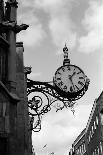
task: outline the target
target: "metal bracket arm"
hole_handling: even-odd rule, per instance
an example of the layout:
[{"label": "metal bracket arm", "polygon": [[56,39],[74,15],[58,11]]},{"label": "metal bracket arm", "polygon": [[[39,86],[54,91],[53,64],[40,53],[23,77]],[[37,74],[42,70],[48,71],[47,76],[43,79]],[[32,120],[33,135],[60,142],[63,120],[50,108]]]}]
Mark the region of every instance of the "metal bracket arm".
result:
[{"label": "metal bracket arm", "polygon": [[65,106],[66,108],[70,107],[73,111],[73,106],[75,103],[71,101],[70,101],[66,98],[65,98],[58,94],[56,87],[52,85],[47,82],[33,81],[29,79],[27,79],[27,92],[28,98],[31,93],[33,93],[38,92],[43,94],[47,100],[47,102],[45,101],[43,101],[43,97],[42,97],[38,95],[34,95],[31,100],[28,101],[28,107],[30,108],[29,113],[29,114],[31,118],[30,124],[32,124],[31,127],[32,130],[36,132],[40,131],[41,127],[41,121],[42,115],[43,115],[49,111],[51,110],[51,106],[54,106],[52,107],[56,108],[56,113],[58,110],[62,110]]}]

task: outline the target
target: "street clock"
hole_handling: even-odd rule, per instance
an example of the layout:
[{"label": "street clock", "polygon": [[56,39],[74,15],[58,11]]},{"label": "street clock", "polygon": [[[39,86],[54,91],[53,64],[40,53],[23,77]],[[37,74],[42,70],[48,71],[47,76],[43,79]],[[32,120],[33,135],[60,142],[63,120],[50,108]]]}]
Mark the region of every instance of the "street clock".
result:
[{"label": "street clock", "polygon": [[[55,107],[56,109],[56,113],[58,110],[62,110],[64,107],[69,108],[67,107],[71,108],[71,110],[74,114],[74,107],[75,101],[81,98],[85,93],[87,91],[90,80],[87,77],[82,69],[75,65],[73,65],[70,63],[70,59],[68,59],[68,49],[66,45],[65,46],[63,49],[64,55],[63,65],[57,69],[54,75],[52,84],[49,84],[52,82],[47,82],[35,81],[28,79],[27,80],[27,94],[28,96],[33,93],[37,93],[39,94],[34,94],[34,97],[31,98],[28,103],[28,107],[30,108],[29,114],[32,119],[31,120],[31,129],[35,132],[36,132],[40,131],[41,127],[41,119],[44,114],[51,110],[51,106]],[[43,101],[44,99],[45,97],[45,101]]]},{"label": "street clock", "polygon": [[[53,79],[54,86],[55,86],[58,91],[59,94],[70,99],[71,97],[71,100],[75,100],[80,98],[81,97],[82,97],[85,92],[86,88],[89,83],[89,80],[82,69],[75,65],[70,64],[70,60],[68,58],[68,49],[65,44],[65,47],[63,48],[64,56],[63,66],[59,67],[55,73],[55,75]],[[79,95],[82,93],[82,96]]]}]

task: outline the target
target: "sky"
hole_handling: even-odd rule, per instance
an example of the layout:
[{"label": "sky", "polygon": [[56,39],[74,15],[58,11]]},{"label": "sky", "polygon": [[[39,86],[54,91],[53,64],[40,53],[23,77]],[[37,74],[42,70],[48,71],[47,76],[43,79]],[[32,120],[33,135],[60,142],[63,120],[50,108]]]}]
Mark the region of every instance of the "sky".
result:
[{"label": "sky", "polygon": [[57,112],[55,108],[52,108],[51,111],[44,115],[42,119],[42,128],[40,132],[36,133],[33,132],[32,137],[33,144],[36,155],[50,155],[53,151],[55,155],[68,155],[69,150],[73,142],[80,133],[86,126],[93,104],[95,99],[98,98],[103,89],[103,60],[103,18],[103,0],[28,0],[18,0],[18,23],[20,24],[24,23],[29,25],[29,28],[25,31],[20,32],[17,37],[17,41],[23,41],[24,47],[24,62],[25,66],[32,66],[32,73],[27,77],[35,81],[37,80],[42,81],[52,81],[55,73],[58,67],[62,66],[63,62],[63,52],[62,50],[66,42],[67,46],[69,50],[69,56],[71,63],[77,65],[83,70],[90,80],[90,84],[88,90],[82,98],[76,101],[75,107],[75,116],[71,111],[68,107],[68,109],[64,108],[64,109]]}]

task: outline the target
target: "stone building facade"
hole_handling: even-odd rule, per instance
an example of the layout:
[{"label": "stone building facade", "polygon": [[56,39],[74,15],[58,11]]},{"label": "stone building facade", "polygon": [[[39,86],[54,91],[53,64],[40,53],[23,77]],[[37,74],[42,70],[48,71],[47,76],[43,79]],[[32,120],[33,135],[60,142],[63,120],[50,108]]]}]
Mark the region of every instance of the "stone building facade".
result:
[{"label": "stone building facade", "polygon": [[[103,155],[103,92],[101,92],[100,96],[96,99],[95,100],[89,117],[86,127],[80,134],[73,143],[72,146],[71,150],[73,150],[73,151],[72,151],[68,153],[71,155],[98,155]],[[73,153],[74,150],[74,153],[74,154]]]},{"label": "stone building facade", "polygon": [[29,129],[29,122],[30,118],[29,120],[28,109],[28,103],[26,91],[27,91],[26,80],[26,76],[24,70],[23,55],[24,49],[23,44],[22,42],[18,42],[17,44],[16,42],[16,90],[17,94],[20,99],[20,100],[17,105],[17,131],[18,145],[18,149],[20,153],[20,155],[24,155],[23,154],[25,151],[25,155],[31,154],[29,153],[32,152],[31,134],[31,131]]},{"label": "stone building facade", "polygon": [[26,80],[26,76],[24,71],[23,54],[24,50],[22,42],[16,43],[16,34],[25,28],[22,26],[17,25],[17,19],[16,15],[17,9],[17,4],[16,0],[9,0],[6,2],[6,6],[4,10],[4,4],[3,0],[0,0],[0,154],[5,155],[31,155],[32,153],[32,142],[31,137],[32,135],[30,130],[29,132],[29,124],[28,105],[27,92]]}]

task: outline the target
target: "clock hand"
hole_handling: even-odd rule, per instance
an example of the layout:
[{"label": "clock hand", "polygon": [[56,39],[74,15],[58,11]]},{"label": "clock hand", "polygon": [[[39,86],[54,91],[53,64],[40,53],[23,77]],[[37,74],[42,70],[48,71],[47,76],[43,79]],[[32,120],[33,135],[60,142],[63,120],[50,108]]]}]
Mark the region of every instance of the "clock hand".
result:
[{"label": "clock hand", "polygon": [[74,71],[72,75],[69,75],[69,79],[73,79],[71,78],[77,73],[75,72]]},{"label": "clock hand", "polygon": [[74,73],[71,75],[71,79],[76,73],[77,72],[72,72]]},{"label": "clock hand", "polygon": [[71,78],[69,78],[73,87],[74,91],[75,89],[75,87]]}]

